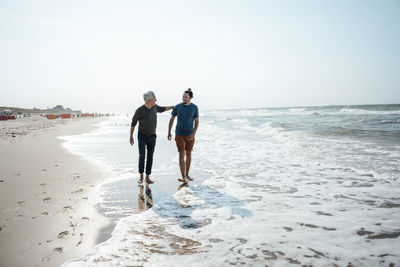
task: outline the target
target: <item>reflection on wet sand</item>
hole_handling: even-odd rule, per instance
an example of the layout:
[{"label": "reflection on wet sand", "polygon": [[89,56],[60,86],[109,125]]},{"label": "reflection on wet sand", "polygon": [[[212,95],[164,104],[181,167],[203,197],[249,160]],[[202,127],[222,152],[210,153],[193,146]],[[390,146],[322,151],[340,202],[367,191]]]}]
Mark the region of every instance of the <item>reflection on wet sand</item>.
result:
[{"label": "reflection on wet sand", "polygon": [[143,185],[138,185],[139,189],[138,200],[138,208],[139,212],[142,212],[153,207],[153,202],[152,193],[150,185],[146,182],[145,185],[145,190]]},{"label": "reflection on wet sand", "polygon": [[201,199],[201,203],[183,204],[182,201],[185,202],[183,198],[178,199],[173,196],[167,197],[156,203],[158,204],[151,210],[157,214],[164,218],[173,218],[178,220],[179,226],[185,229],[195,229],[211,224],[212,218],[205,218],[201,220],[196,220],[191,217],[191,215],[196,209],[210,207],[214,208],[229,207],[232,213],[240,216],[243,218],[253,216],[252,212],[244,208],[244,203],[240,200],[227,194],[222,193],[219,191],[210,187],[197,182],[191,182],[191,184],[181,185],[178,189],[180,190],[185,187],[189,189],[188,194],[185,193],[181,196],[188,195]]},{"label": "reflection on wet sand", "polygon": [[188,187],[190,185],[187,183],[183,183],[178,186],[178,191],[185,187]]}]

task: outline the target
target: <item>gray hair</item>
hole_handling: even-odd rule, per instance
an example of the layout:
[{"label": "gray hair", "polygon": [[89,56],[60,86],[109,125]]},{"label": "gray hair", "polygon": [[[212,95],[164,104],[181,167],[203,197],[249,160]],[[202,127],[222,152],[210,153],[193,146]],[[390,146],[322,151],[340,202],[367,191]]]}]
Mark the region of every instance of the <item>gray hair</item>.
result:
[{"label": "gray hair", "polygon": [[149,91],[145,93],[144,92],[143,97],[145,102],[146,102],[151,99],[155,97],[155,95],[153,91]]}]

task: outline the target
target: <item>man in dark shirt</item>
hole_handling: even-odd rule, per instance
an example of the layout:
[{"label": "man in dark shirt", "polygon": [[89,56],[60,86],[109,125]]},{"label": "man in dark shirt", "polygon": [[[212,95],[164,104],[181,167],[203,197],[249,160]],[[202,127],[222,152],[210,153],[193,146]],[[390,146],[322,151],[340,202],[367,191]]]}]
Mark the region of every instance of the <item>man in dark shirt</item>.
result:
[{"label": "man in dark shirt", "polygon": [[189,175],[189,172],[191,164],[191,154],[194,144],[195,140],[195,136],[199,125],[199,114],[197,105],[190,102],[193,97],[193,93],[190,88],[184,92],[182,99],[183,102],[175,106],[171,114],[168,131],[168,140],[171,140],[171,131],[176,115],[178,119],[175,132],[175,140],[179,154],[179,164],[181,172],[182,178],[177,180],[186,184],[192,179]]},{"label": "man in dark shirt", "polygon": [[132,119],[130,134],[130,144],[133,145],[134,141],[133,135],[136,124],[139,122],[138,133],[139,162],[138,170],[140,175],[140,180],[139,178],[138,183],[142,183],[144,170],[146,149],[147,149],[146,174],[146,182],[150,184],[154,182],[150,178],[153,160],[153,156],[156,143],[157,112],[160,113],[173,108],[173,106],[163,107],[156,105],[155,103],[157,100],[155,96],[154,92],[150,91],[143,95],[145,104],[137,109]]}]

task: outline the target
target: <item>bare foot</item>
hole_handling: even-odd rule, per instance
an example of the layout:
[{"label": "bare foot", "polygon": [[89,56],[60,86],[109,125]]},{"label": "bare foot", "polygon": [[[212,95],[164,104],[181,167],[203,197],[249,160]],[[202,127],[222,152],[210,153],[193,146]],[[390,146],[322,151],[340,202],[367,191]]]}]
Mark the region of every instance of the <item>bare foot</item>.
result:
[{"label": "bare foot", "polygon": [[140,177],[138,181],[139,184],[143,183],[144,178],[144,174],[142,173],[140,173]]},{"label": "bare foot", "polygon": [[148,184],[153,184],[154,182],[155,181],[149,178],[146,178],[145,182]]},{"label": "bare foot", "polygon": [[184,178],[179,178],[178,181],[183,183],[186,184],[188,183],[188,180]]}]

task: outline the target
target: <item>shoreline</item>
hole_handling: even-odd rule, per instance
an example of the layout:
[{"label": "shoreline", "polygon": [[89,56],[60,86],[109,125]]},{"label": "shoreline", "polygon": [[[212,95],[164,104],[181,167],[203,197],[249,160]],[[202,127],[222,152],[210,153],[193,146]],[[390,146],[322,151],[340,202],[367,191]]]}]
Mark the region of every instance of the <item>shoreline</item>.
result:
[{"label": "shoreline", "polygon": [[[96,149],[96,152],[88,153],[85,151],[90,150],[90,146],[83,145],[82,139],[78,143],[84,146],[79,148],[77,153],[81,154],[91,160],[104,162],[114,169],[112,178],[99,185],[99,194],[103,199],[97,207],[100,213],[110,219],[111,223],[102,227],[102,236],[101,243],[107,244],[108,240],[114,238],[114,231],[120,227],[121,221],[126,221],[126,217],[135,218],[143,213],[153,209],[155,205],[157,211],[158,203],[163,200],[173,199],[175,194],[183,188],[182,183],[177,181],[180,176],[180,172],[178,162],[178,154],[175,143],[168,141],[165,134],[163,135],[161,129],[166,129],[166,125],[161,122],[159,126],[156,150],[154,156],[154,160],[153,171],[151,177],[156,183],[149,185],[145,183],[141,184],[136,183],[140,175],[137,172],[137,142],[131,147],[126,140],[126,135],[121,135],[118,127],[113,130],[105,131],[107,134],[101,134],[101,138],[108,138],[114,140],[109,147],[106,142]],[[201,170],[193,168],[191,173],[195,180],[191,185],[195,186],[207,179],[208,175]],[[90,252],[82,257],[75,258],[68,261],[62,266],[73,266],[78,262],[85,259],[94,253],[100,248],[105,245],[99,244]],[[111,157],[97,157],[96,153],[110,150]],[[119,121],[113,122],[113,125],[123,125],[124,117]],[[125,168],[118,165],[122,162],[129,164],[129,168]],[[118,156],[113,155],[114,150],[118,152]],[[116,163],[116,156],[118,160],[117,165],[112,165]],[[92,138],[98,138],[95,133]],[[127,157],[132,161],[126,162]],[[90,135],[85,138],[91,139]],[[88,155],[94,153],[91,157]]]},{"label": "shoreline", "polygon": [[103,216],[95,207],[96,202],[95,187],[105,181],[111,175],[105,167],[70,152],[62,146],[61,136],[76,135],[93,131],[104,118],[84,118],[52,121],[42,118],[27,118],[0,124],[0,152],[2,156],[0,175],[0,238],[0,260],[3,266],[51,266],[60,265],[71,259],[80,257],[91,251],[99,241],[103,240],[101,229],[110,224],[110,220]]}]

